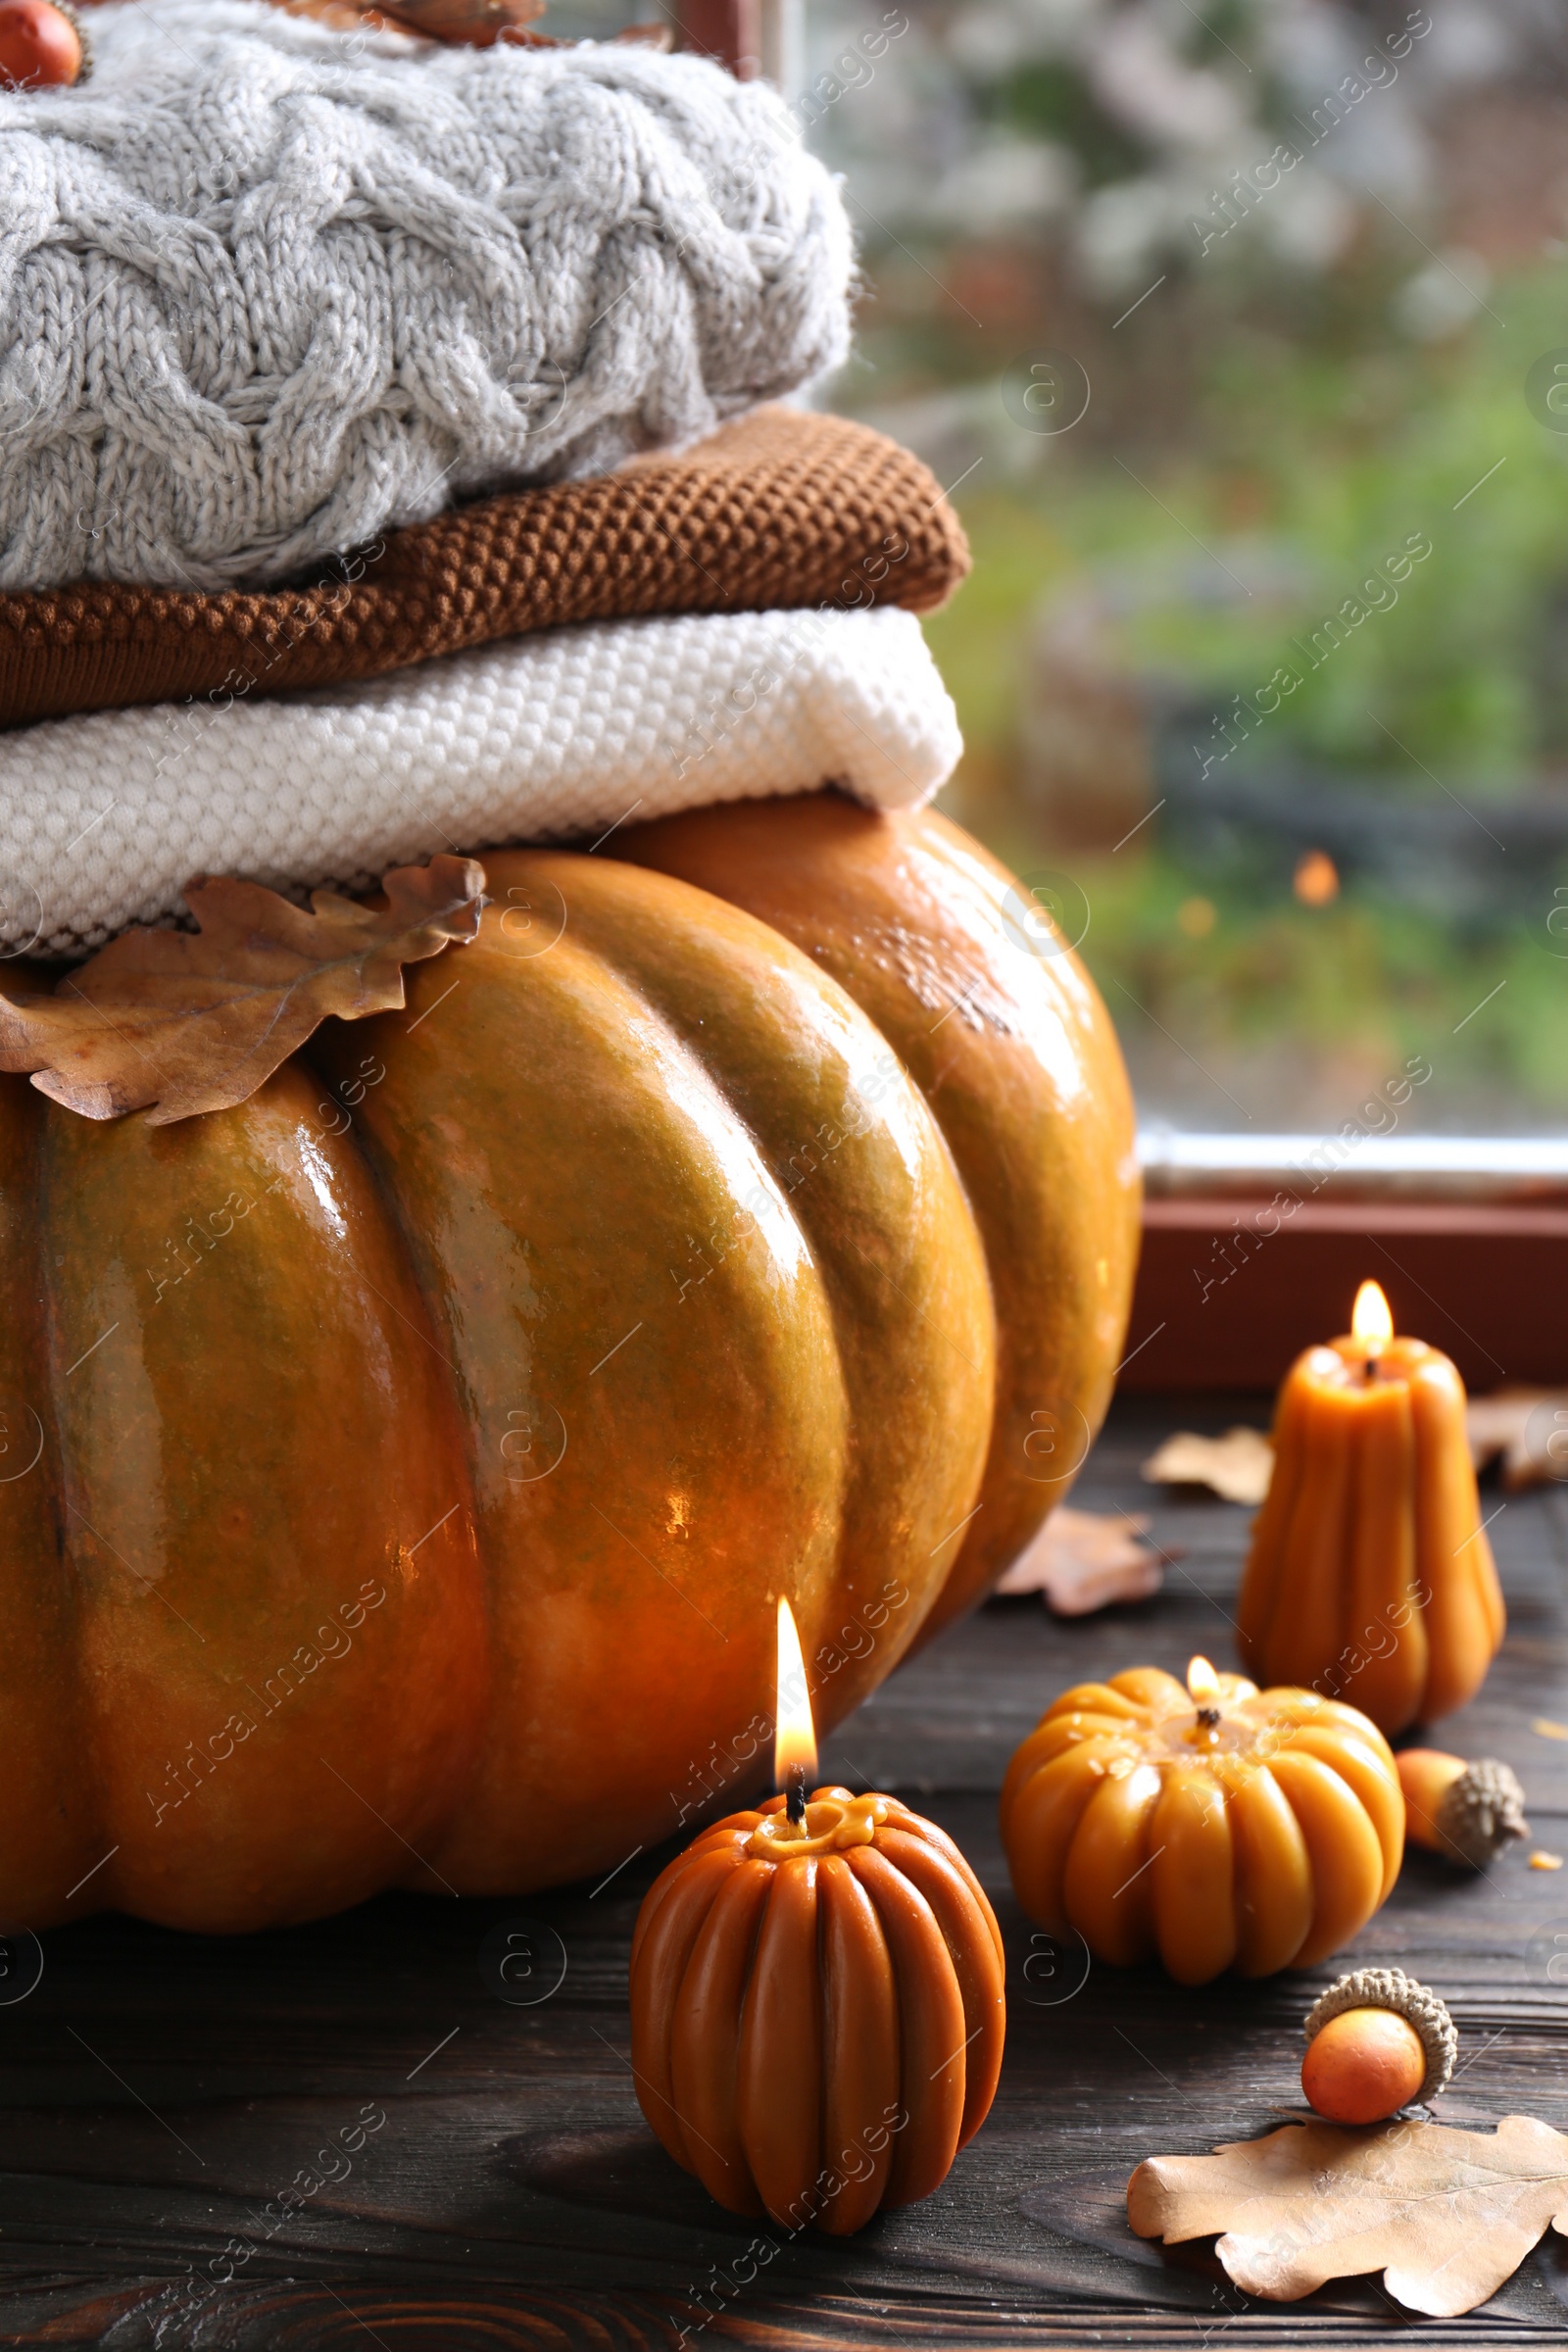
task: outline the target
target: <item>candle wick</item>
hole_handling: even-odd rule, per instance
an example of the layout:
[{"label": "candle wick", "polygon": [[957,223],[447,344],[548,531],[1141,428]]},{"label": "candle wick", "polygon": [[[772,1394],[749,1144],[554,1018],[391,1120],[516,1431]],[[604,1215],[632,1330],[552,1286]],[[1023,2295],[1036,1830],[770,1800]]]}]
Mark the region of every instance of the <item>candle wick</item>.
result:
[{"label": "candle wick", "polygon": [[1200,1705],[1197,1711],[1198,1723],[1205,1729],[1216,1729],[1221,1721],[1221,1711],[1216,1705]]},{"label": "candle wick", "polygon": [[788,1768],[786,1794],[786,1811],[789,1822],[798,1826],[804,1823],[806,1811],[806,1768],[804,1764],[796,1764]]}]

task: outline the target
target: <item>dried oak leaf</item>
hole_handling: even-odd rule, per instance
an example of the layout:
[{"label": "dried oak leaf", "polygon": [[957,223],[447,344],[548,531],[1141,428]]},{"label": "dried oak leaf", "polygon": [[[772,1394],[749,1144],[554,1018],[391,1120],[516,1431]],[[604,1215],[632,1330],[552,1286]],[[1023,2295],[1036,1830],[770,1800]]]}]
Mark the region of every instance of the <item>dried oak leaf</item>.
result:
[{"label": "dried oak leaf", "polygon": [[16,975],[0,976],[0,1070],[30,1074],[33,1085],[60,1103],[88,1117],[108,1119],[150,1104],[149,1123],[166,1123],[243,1102],[330,1014],[349,1020],[405,1004],[402,964],[434,956],[450,943],[466,943],[477,932],[485,876],[478,861],[442,854],[424,867],[399,868],[384,877],[385,906],[371,907],[323,890],[314,892],[309,913],[257,883],[227,878],[198,879],[184,894],[200,934],[145,929],[124,933],[61,981],[53,992],[26,988]]},{"label": "dried oak leaf", "polygon": [[1148,1517],[1085,1512],[1061,1504],[996,1586],[997,1594],[1007,1597],[1041,1592],[1054,1612],[1067,1616],[1084,1615],[1112,1602],[1146,1597],[1158,1591],[1163,1574],[1160,1556],[1144,1542],[1150,1525]]},{"label": "dried oak leaf", "polygon": [[1568,1391],[1510,1386],[1468,1401],[1466,1419],[1472,1460],[1478,1472],[1500,1455],[1503,1486],[1511,1492],[1568,1476]]},{"label": "dried oak leaf", "polygon": [[1142,1466],[1141,1477],[1152,1483],[1206,1485],[1224,1499],[1250,1505],[1261,1504],[1268,1491],[1274,1460],[1271,1443],[1263,1432],[1238,1425],[1216,1440],[1182,1431],[1168,1438]]},{"label": "dried oak leaf", "polygon": [[1245,2292],[1274,2300],[1297,2300],[1332,2278],[1382,2271],[1387,2290],[1408,2309],[1436,2317],[1458,2317],[1488,2300],[1513,2273],[1549,2226],[1568,2235],[1568,2138],[1533,2117],[1509,2116],[1493,2135],[1427,2123],[1392,2123],[1355,2131],[1322,2123],[1284,2127],[1258,2140],[1226,2144],[1207,2157],[1158,2157],[1143,2163],[1128,2181],[1128,2219],[1138,2234],[1171,2243],[1219,2232],[1216,2254],[1230,2278]]},{"label": "dried oak leaf", "polygon": [[[457,45],[491,46],[501,37],[514,38],[544,12],[548,0],[382,0],[379,6],[375,0],[274,0],[288,14],[308,17],[337,29],[380,30],[387,27]],[[526,45],[535,45],[543,36],[527,36]]]},{"label": "dried oak leaf", "polygon": [[381,0],[386,13],[407,27],[432,39],[456,45],[489,46],[529,26],[545,11],[547,0]]}]

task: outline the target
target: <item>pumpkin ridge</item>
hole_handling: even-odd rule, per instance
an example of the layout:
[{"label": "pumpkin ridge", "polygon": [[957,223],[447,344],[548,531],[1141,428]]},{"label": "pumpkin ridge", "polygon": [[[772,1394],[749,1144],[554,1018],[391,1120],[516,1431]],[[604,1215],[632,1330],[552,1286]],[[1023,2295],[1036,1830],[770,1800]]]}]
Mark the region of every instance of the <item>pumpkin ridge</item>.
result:
[{"label": "pumpkin ridge", "polygon": [[[823,2122],[822,2070],[825,2027],[819,1959],[821,1917],[815,1857],[805,1857],[772,1869],[745,1960],[736,2057],[736,2124],[753,2182],[769,2217],[783,2226],[808,2191],[818,2170]],[[777,2145],[793,2121],[799,2144],[793,2150]],[[803,1948],[801,1911],[809,1909],[809,1949]]]},{"label": "pumpkin ridge", "polygon": [[[723,1287],[723,1320],[698,1327],[695,1301],[654,1290],[690,1230],[678,1186],[770,1183],[764,1163],[714,1084],[702,1054],[605,961],[576,919],[538,960],[511,956],[495,910],[465,957],[462,989],[426,1023],[446,979],[416,983],[409,1024],[370,1025],[391,1076],[366,1105],[371,1148],[385,1154],[427,1295],[443,1301],[447,1349],[465,1378],[469,1454],[478,1483],[479,1538],[499,1642],[500,1674],[479,1768],[432,1860],[460,1887],[496,1892],[602,1871],[668,1833],[681,1816],[662,1809],[687,1770],[692,1721],[711,1715],[706,1691],[734,1677],[730,1650],[757,1663],[732,1732],[767,1700],[762,1617],[736,1619],[726,1561],[754,1518],[717,1505],[749,1453],[758,1490],[757,1554],[810,1584],[826,1541],[844,1438],[830,1325],[816,1270],[793,1220],[772,1219],[765,1290],[725,1262],[698,1298]],[[556,1393],[573,1446],[553,1475],[509,1488],[511,1460],[494,1452],[508,1356],[521,1365],[528,1396]],[[514,853],[490,861],[495,897],[562,875],[572,895],[587,863]],[[700,1443],[690,1456],[694,1538],[662,1525],[656,1499],[690,1427]],[[572,1265],[608,1286],[603,1335],[582,1329]],[[777,1417],[785,1365],[810,1363],[810,1395],[786,1428]],[[635,1475],[622,1494],[592,1475],[611,1442]],[[638,1666],[625,1602],[655,1636],[662,1663]],[[656,1743],[637,1686],[646,1674],[668,1719]],[[734,1368],[720,1408],[721,1362],[691,1354],[712,1333]],[[624,1413],[646,1403],[650,1440],[631,1447]],[[670,1431],[664,1399],[685,1380],[682,1420]],[[755,1476],[764,1443],[776,1456],[772,1485]],[[564,1746],[551,1716],[576,1727]]]},{"label": "pumpkin ridge", "polygon": [[693,2171],[683,2124],[673,2099],[672,2030],[680,1986],[718,1894],[742,1857],[735,1855],[728,1871],[718,1867],[701,1868],[694,1884],[684,1856],[661,1875],[665,1895],[636,1942],[629,1971],[634,2083],[645,2117],[676,2161]]},{"label": "pumpkin ridge", "polygon": [[[911,1304],[930,1332],[907,1374],[948,1398],[925,1414],[954,1467],[947,1507],[929,1531],[938,1545],[972,1508],[984,1459],[979,1408],[964,1391],[995,1341],[990,1280],[955,1164],[937,1122],[886,1039],[848,993],[773,927],[698,886],[614,858],[582,860],[548,851],[488,859],[494,890],[522,869],[571,900],[573,929],[688,1048],[753,1145],[818,1275],[850,1418],[851,1482],[841,1502],[837,1559],[850,1604],[877,1607],[887,1589],[865,1588],[883,1560],[879,1542],[855,1537],[853,1521],[866,1490],[885,1493],[891,1478],[889,1434],[862,1405],[869,1385],[898,1388],[880,1361],[868,1371],[862,1332],[873,1310],[908,1358],[903,1331]],[[839,1193],[856,1197],[847,1165],[853,1149],[886,1152],[876,1114],[893,1128],[906,1158],[923,1160],[922,1182],[950,1189],[954,1206],[939,1279],[983,1326],[979,1340],[959,1321],[964,1347],[954,1337],[954,1317],[909,1295],[904,1262],[888,1268],[890,1247],[904,1244],[905,1212],[857,1221],[840,1208]],[[867,1686],[829,1642],[828,1698],[818,1717],[824,1728],[849,1710]],[[919,1593],[877,1640],[896,1658],[916,1636],[926,1600]],[[788,1056],[787,1031],[810,1023],[812,1072],[799,1083]],[[728,1012],[717,1001],[720,971],[730,975],[741,1008]],[[898,1469],[906,1483],[917,1474],[912,1459]],[[865,1293],[872,1287],[886,1295],[868,1309]],[[672,939],[681,912],[690,926]],[[955,1361],[931,1364],[937,1348]],[[964,1472],[965,1444],[975,1456]]]},{"label": "pumpkin ridge", "polygon": [[[103,1830],[102,1778],[93,1711],[81,1662],[82,1589],[71,1568],[60,1427],[60,1360],[52,1344],[51,1291],[43,1262],[47,1233],[42,1139],[49,1108],[24,1078],[0,1078],[0,1291],[6,1393],[0,1403],[8,1474],[0,1488],[0,1534],[4,1537],[6,1640],[0,1664],[13,1790],[0,1822],[0,1875],[12,1916],[35,1924],[62,1915],[70,1891],[115,1842]],[[66,1834],[57,1845],[45,1827],[63,1816]],[[36,1299],[45,1305],[42,1321],[25,1311]],[[93,1883],[111,1876],[112,1860]]]},{"label": "pumpkin ridge", "polygon": [[[1005,868],[934,810],[878,816],[828,791],[811,800],[696,810],[623,831],[617,856],[698,883],[768,922],[837,979],[889,1042],[941,1127],[981,1236],[998,1321],[991,1441],[979,1493],[983,1503],[948,1564],[943,1592],[915,1638],[920,1645],[980,1598],[1066,1493],[1109,1402],[1111,1367],[1122,1353],[1138,1242],[1139,1193],[1130,1094],[1104,1004],[1064,942],[1041,954],[1027,923],[1033,902]],[[979,969],[1007,1002],[1006,1019],[967,1024],[962,1017],[964,978]],[[893,940],[922,940],[918,972],[891,951]],[[951,979],[940,1012],[928,1003],[941,970]]]},{"label": "pumpkin ridge", "polygon": [[316,1086],[291,1062],[241,1107],[169,1129],[137,1116],[100,1128],[51,1106],[42,1125],[43,1226],[61,1257],[48,1285],[67,1538],[60,1552],[82,1598],[73,1664],[93,1699],[92,1760],[105,1806],[103,1842],[65,1886],[119,1849],[83,1889],[82,1913],[111,1899],[170,1925],[220,1933],[312,1916],[393,1884],[428,1838],[463,1772],[485,1653],[466,1523],[466,1488],[450,1461],[450,1397],[427,1360],[402,1339],[420,1313],[396,1233],[356,1148],[321,1128]]},{"label": "pumpkin ridge", "polygon": [[[844,2181],[813,2218],[828,2234],[846,2234],[863,2226],[879,2205],[891,2171],[895,2139],[891,2126],[898,2107],[900,2058],[897,1977],[876,1906],[843,1855],[833,1855],[820,1864],[818,1911],[823,2010],[824,2091],[822,2113],[821,2171]],[[852,2156],[870,2160],[862,2179],[840,2175]]]},{"label": "pumpkin ridge", "polygon": [[918,2201],[945,2178],[961,2141],[966,2058],[962,1992],[940,1925],[923,1891],[873,1845],[852,1849],[845,1859],[870,1897],[891,1955],[898,1989],[901,2112],[908,2119],[895,2146],[885,2202],[889,2207]]}]

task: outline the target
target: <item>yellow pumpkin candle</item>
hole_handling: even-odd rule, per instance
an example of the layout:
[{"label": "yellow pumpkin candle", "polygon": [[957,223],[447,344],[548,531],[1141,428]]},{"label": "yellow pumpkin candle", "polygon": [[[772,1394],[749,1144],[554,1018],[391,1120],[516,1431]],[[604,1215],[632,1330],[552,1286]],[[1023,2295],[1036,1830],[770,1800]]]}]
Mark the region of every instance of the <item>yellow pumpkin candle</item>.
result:
[{"label": "yellow pumpkin candle", "polygon": [[1269,1492],[1255,1525],[1238,1608],[1243,1664],[1263,1682],[1291,1682],[1350,1700],[1388,1735],[1462,1706],[1479,1689],[1503,1635],[1504,1612],[1466,1439],[1464,1387],[1451,1360],[1421,1341],[1396,1337],[1384,1293],[1369,1281],[1357,1293],[1351,1335],[1303,1352],[1279,1393],[1274,1431],[1275,1464]]},{"label": "yellow pumpkin candle", "polygon": [[1200,1984],[1230,1967],[1251,1978],[1314,1964],[1350,1938],[1386,1899],[1403,1857],[1404,1804],[1393,1756],[1377,1728],[1353,1708],[1299,1689],[1265,1690],[1194,1658],[1186,1687],[1160,1669],[1136,1668],[1064,1692],[1014,1754],[1002,1792],[1001,1827],[1013,1886],[1022,1909],[1052,1935],[1079,1934],[1102,1961],[1129,1966],[1155,1954],[1178,1982]]}]

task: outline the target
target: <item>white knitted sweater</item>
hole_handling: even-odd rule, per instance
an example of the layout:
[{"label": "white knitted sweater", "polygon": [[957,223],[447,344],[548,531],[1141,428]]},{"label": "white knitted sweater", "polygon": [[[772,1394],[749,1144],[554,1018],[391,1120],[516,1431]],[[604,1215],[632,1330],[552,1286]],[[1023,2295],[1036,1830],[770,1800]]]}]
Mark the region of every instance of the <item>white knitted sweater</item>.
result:
[{"label": "white knitted sweater", "polygon": [[605,469],[645,446],[683,443],[755,402],[788,392],[844,356],[852,241],[834,183],[796,141],[777,98],[699,59],[614,44],[553,50],[431,48],[395,34],[346,36],[249,0],[128,0],[92,11],[93,77],[74,90],[0,94],[0,586],[31,589],[84,576],[205,588],[275,579],[486,487]]},{"label": "white knitted sweater", "polygon": [[812,790],[832,780],[875,807],[918,806],[949,776],[960,750],[956,717],[913,614],[893,608],[856,612],[789,611],[617,620],[542,630],[361,683],[249,703],[230,697],[72,717],[0,734],[0,955],[78,956],[131,922],[164,920],[181,909],[183,885],[197,872],[237,873],[282,888],[322,883],[364,888],[389,865],[505,843],[593,836],[697,805]]}]

